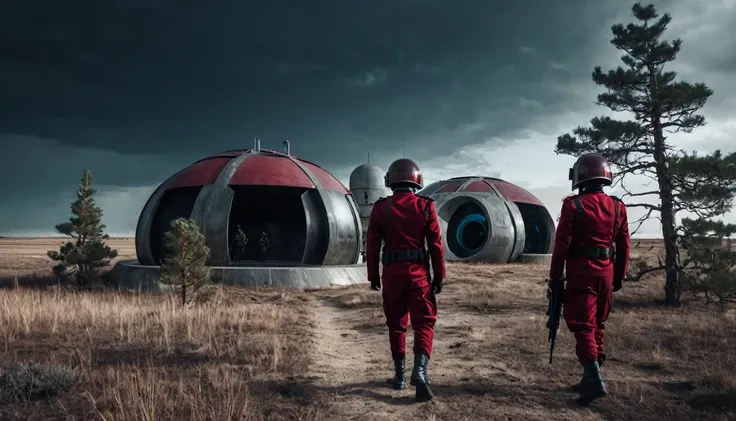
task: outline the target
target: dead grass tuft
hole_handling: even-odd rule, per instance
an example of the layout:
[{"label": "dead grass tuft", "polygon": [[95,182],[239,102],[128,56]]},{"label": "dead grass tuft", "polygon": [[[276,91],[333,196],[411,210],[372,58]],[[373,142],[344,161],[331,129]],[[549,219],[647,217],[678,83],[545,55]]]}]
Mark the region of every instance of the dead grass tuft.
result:
[{"label": "dead grass tuft", "polygon": [[8,404],[45,398],[53,396],[70,388],[78,379],[78,374],[75,370],[59,365],[43,365],[33,362],[32,363],[18,364],[0,373],[0,404]]}]

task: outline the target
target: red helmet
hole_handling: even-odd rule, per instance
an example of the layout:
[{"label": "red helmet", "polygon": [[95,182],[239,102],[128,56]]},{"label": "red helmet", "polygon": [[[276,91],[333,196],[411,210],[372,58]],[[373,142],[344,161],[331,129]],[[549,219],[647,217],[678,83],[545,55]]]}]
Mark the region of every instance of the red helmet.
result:
[{"label": "red helmet", "polygon": [[580,185],[588,181],[596,180],[603,185],[610,186],[613,181],[613,175],[610,164],[606,158],[599,154],[589,153],[579,157],[573,167],[569,169],[569,178],[572,182],[572,189],[580,188]]},{"label": "red helmet", "polygon": [[402,158],[395,161],[390,165],[384,179],[386,187],[393,189],[396,184],[403,183],[412,185],[418,189],[423,188],[423,176],[417,164],[411,159]]}]

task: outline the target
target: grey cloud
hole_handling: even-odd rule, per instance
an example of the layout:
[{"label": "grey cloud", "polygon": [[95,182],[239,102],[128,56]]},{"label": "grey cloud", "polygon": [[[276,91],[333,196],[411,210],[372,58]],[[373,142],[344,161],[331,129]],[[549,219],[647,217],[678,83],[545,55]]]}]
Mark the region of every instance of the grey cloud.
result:
[{"label": "grey cloud", "polygon": [[[253,3],[218,0],[213,2],[96,2],[81,0],[60,4],[46,0],[13,3],[0,17],[0,86],[5,93],[0,110],[0,131],[56,139],[68,144],[116,151],[125,154],[168,154],[173,148],[188,153],[204,152],[203,145],[223,148],[242,147],[253,136],[294,139],[305,157],[342,165],[355,160],[369,144],[376,148],[390,148],[401,136],[421,154],[448,153],[453,147],[524,127],[523,109],[514,99],[521,96],[542,103],[546,108],[534,112],[551,113],[568,100],[546,90],[549,83],[568,84],[569,77],[538,63],[583,54],[591,48],[582,37],[612,10],[609,6],[592,7],[584,0],[577,0],[564,7],[544,1],[521,4],[475,0],[460,3],[447,1],[401,2],[386,0],[370,2],[327,0],[302,4],[283,1],[270,1],[267,7]],[[483,129],[471,135],[456,131],[457,127],[482,122]],[[535,48],[534,56],[522,53],[519,48]],[[503,106],[508,113],[492,113]],[[502,72],[515,64],[515,72]]]},{"label": "grey cloud", "polygon": [[[261,3],[218,0],[207,2],[161,0],[151,1],[31,0],[7,4],[0,18],[0,177],[24,181],[0,184],[0,221],[10,212],[27,214],[6,219],[25,227],[33,217],[38,221],[59,219],[47,216],[69,205],[59,194],[73,194],[81,168],[92,168],[98,184],[108,197],[123,197],[128,187],[140,193],[194,160],[225,149],[250,147],[254,136],[262,137],[264,147],[278,149],[282,139],[292,140],[292,153],[314,161],[343,177],[368,154],[384,167],[401,154],[401,138],[405,139],[406,155],[426,163],[442,177],[479,172],[497,175],[492,163],[455,153],[475,143],[487,149],[507,145],[516,134],[541,121],[551,121],[560,114],[587,113],[576,125],[595,115],[590,72],[594,65],[619,54],[609,45],[611,23],[630,20],[629,4],[618,1],[520,2],[463,1],[327,0],[300,3],[282,0]],[[702,77],[717,91],[709,106],[714,118],[730,118],[733,46],[716,52],[703,47],[714,43],[702,33],[686,34],[683,76]],[[719,14],[708,10],[719,39],[731,39],[733,10]],[[660,4],[663,11],[672,6],[675,22],[687,20],[693,6],[683,1],[666,0]],[[111,219],[139,212],[138,198],[109,211]],[[557,132],[549,129],[550,154]]]},{"label": "grey cloud", "polygon": [[19,205],[30,204],[29,200],[39,197],[49,198],[58,193],[73,194],[79,182],[82,168],[92,170],[95,185],[122,186],[134,187],[155,184],[199,158],[182,155],[157,156],[143,155],[130,156],[111,151],[75,147],[52,140],[28,136],[0,136],[1,151],[0,156],[0,178],[14,181],[0,183],[0,197],[4,203],[19,200]]},{"label": "grey cloud", "polygon": [[348,84],[352,86],[363,88],[370,88],[380,84],[386,81],[388,77],[388,73],[386,69],[378,67],[361,74],[348,80]]},{"label": "grey cloud", "polygon": [[[66,221],[71,216],[69,206],[75,197],[75,189],[73,185],[68,190],[53,194],[36,196],[31,198],[17,198],[3,201],[0,205],[0,235],[8,236],[13,235],[42,235],[57,234],[53,228],[57,224]],[[100,185],[96,185],[98,192],[96,196],[96,202],[103,210],[103,217],[102,222],[107,225],[106,232],[112,235],[119,235],[128,236],[134,233],[140,211],[156,186],[145,186],[130,188],[122,188]]]}]

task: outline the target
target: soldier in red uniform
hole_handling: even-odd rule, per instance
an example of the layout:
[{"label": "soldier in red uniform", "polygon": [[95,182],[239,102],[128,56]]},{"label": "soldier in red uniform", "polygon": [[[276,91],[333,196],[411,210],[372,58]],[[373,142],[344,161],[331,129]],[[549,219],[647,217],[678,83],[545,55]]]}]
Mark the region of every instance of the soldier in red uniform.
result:
[{"label": "soldier in red uniform", "polygon": [[[372,289],[377,291],[381,289],[381,278],[379,274],[379,258],[382,240],[384,245],[381,260],[383,267],[382,284],[383,307],[389,332],[389,341],[396,374],[391,382],[396,390],[405,388],[405,347],[407,327],[410,318],[414,334],[414,365],[409,384],[416,386],[416,400],[421,401],[431,400],[433,396],[427,376],[427,365],[431,355],[437,311],[435,295],[441,292],[446,272],[441,234],[433,199],[413,193],[423,185],[423,176],[415,162],[409,159],[400,159],[391,164],[385,176],[385,184],[393,191],[393,195],[379,200],[373,206],[367,231],[366,252],[367,275]],[[430,276],[430,256],[434,280]]]},{"label": "soldier in red uniform", "polygon": [[626,207],[621,200],[603,192],[603,187],[612,185],[612,174],[610,164],[603,156],[596,154],[581,155],[570,171],[569,177],[572,182],[572,190],[579,189],[579,194],[570,196],[564,199],[558,224],[549,275],[552,280],[564,279],[563,269],[566,273],[566,284],[564,298],[563,318],[576,340],[576,354],[584,370],[582,381],[573,388],[581,393],[577,401],[583,406],[608,394],[599,369],[605,360],[604,345],[604,325],[610,313],[612,301],[612,292],[620,290],[628,267],[630,243]]}]

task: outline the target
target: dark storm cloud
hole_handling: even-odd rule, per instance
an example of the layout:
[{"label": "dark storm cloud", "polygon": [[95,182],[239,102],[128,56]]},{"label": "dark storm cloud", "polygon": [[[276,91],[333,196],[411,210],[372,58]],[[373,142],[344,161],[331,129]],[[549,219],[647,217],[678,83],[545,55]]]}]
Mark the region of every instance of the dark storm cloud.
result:
[{"label": "dark storm cloud", "polygon": [[9,182],[0,183],[0,197],[5,204],[10,201],[18,201],[19,207],[29,203],[29,197],[54,195],[60,192],[73,194],[80,179],[82,169],[90,169],[93,174],[93,182],[95,186],[123,186],[132,187],[145,186],[161,181],[196,159],[179,155],[172,158],[167,156],[125,155],[117,152],[75,147],[51,140],[27,136],[0,136],[1,151],[0,156],[0,178]]},{"label": "dark storm cloud", "polygon": [[[450,1],[347,0],[246,2],[242,1],[71,1],[31,0],[6,4],[0,16],[0,133],[55,139],[65,145],[116,152],[122,155],[166,155],[175,151],[188,157],[180,162],[185,165],[193,157],[223,149],[250,146],[255,135],[264,138],[264,146],[278,148],[281,138],[293,139],[294,152],[328,166],[352,164],[371,149],[396,149],[397,140],[406,137],[406,146],[419,159],[521,128],[536,114],[553,113],[571,101],[559,87],[590,74],[588,62],[580,73],[566,71],[554,63],[564,62],[572,67],[601,43],[588,40],[620,5],[578,0],[563,3],[544,1],[513,2],[480,0]],[[161,180],[163,170],[120,174],[120,185]]]}]

